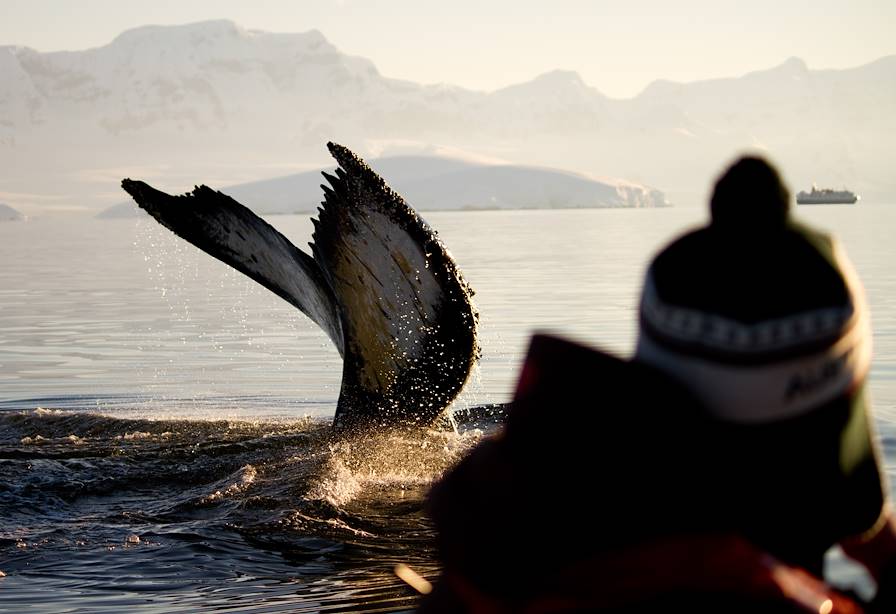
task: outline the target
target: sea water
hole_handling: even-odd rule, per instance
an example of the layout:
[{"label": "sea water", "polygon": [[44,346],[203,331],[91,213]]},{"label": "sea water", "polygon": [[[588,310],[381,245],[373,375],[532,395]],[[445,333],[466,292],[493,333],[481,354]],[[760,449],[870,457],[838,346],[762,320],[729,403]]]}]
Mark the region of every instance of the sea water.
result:
[{"label": "sea water", "polygon": [[[477,430],[345,443],[331,440],[327,426],[339,393],[341,361],[326,336],[298,311],[263,288],[177,238],[147,218],[119,219],[46,218],[0,225],[0,572],[0,612],[102,612],[291,611],[398,611],[412,609],[416,594],[393,575],[393,566],[403,562],[425,577],[436,575],[432,531],[421,505],[428,486],[483,435]],[[636,334],[636,306],[643,274],[650,256],[673,236],[706,220],[704,208],[446,212],[423,214],[441,236],[476,293],[483,357],[458,406],[508,401],[530,336],[535,330],[561,334],[624,356],[631,354]],[[840,237],[865,284],[873,316],[875,357],[870,382],[890,482],[896,472],[896,371],[896,206],[864,204],[854,206],[799,207],[797,216]],[[273,217],[269,221],[303,249],[312,234],[307,215]],[[849,583],[856,574],[833,557],[830,575]],[[561,506],[576,493],[548,493]],[[576,408],[558,408],[555,421]]]}]

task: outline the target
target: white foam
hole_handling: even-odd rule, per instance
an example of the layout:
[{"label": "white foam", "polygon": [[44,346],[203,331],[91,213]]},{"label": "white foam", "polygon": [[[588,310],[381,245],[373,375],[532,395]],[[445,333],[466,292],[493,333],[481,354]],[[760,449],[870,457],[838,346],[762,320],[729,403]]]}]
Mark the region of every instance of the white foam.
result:
[{"label": "white foam", "polygon": [[317,482],[308,493],[309,498],[326,501],[336,506],[345,506],[368,489],[390,489],[402,491],[426,486],[439,478],[461,458],[464,453],[481,438],[480,432],[460,433],[430,431],[424,432],[390,433],[344,440],[331,445],[326,466]]}]

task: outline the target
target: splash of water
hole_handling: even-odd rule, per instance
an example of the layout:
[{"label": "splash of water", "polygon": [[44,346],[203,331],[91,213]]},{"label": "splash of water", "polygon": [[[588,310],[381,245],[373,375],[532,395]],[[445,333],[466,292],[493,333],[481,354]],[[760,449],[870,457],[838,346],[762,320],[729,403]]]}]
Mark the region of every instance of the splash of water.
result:
[{"label": "splash of water", "polygon": [[369,492],[390,493],[399,497],[405,492],[420,493],[458,461],[464,453],[480,439],[482,433],[472,431],[464,433],[449,431],[394,431],[350,438],[333,442],[329,446],[328,457],[321,474],[307,495],[341,508]]}]

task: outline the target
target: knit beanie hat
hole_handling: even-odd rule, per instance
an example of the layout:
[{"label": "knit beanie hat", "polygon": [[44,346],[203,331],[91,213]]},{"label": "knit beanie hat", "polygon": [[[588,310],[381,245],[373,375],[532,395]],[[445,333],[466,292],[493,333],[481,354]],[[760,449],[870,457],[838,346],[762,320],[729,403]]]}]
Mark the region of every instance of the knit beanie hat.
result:
[{"label": "knit beanie hat", "polygon": [[729,228],[742,234],[747,228],[753,231],[771,231],[780,227],[788,220],[790,205],[790,193],[776,169],[766,161],[760,158],[749,156],[739,159],[717,180],[710,204],[712,224],[718,228]]},{"label": "knit beanie hat", "polygon": [[840,245],[829,236],[790,221],[788,214],[789,196],[775,169],[759,158],[744,158],[735,163],[718,181],[711,203],[712,220],[709,226],[690,233],[672,243],[655,258],[646,275],[640,307],[640,329],[637,358],[662,369],[687,385],[718,417],[729,421],[756,424],[796,417],[858,387],[869,370],[871,347],[869,318],[860,284]]}]

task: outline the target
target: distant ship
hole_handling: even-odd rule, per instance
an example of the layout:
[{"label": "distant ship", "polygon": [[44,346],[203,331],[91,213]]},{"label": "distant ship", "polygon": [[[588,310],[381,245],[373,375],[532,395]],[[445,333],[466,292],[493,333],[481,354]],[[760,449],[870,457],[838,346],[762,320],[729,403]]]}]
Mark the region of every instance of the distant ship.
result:
[{"label": "distant ship", "polygon": [[819,189],[813,184],[811,192],[801,191],[796,195],[796,202],[799,204],[854,204],[860,199],[854,192],[847,190]]}]

